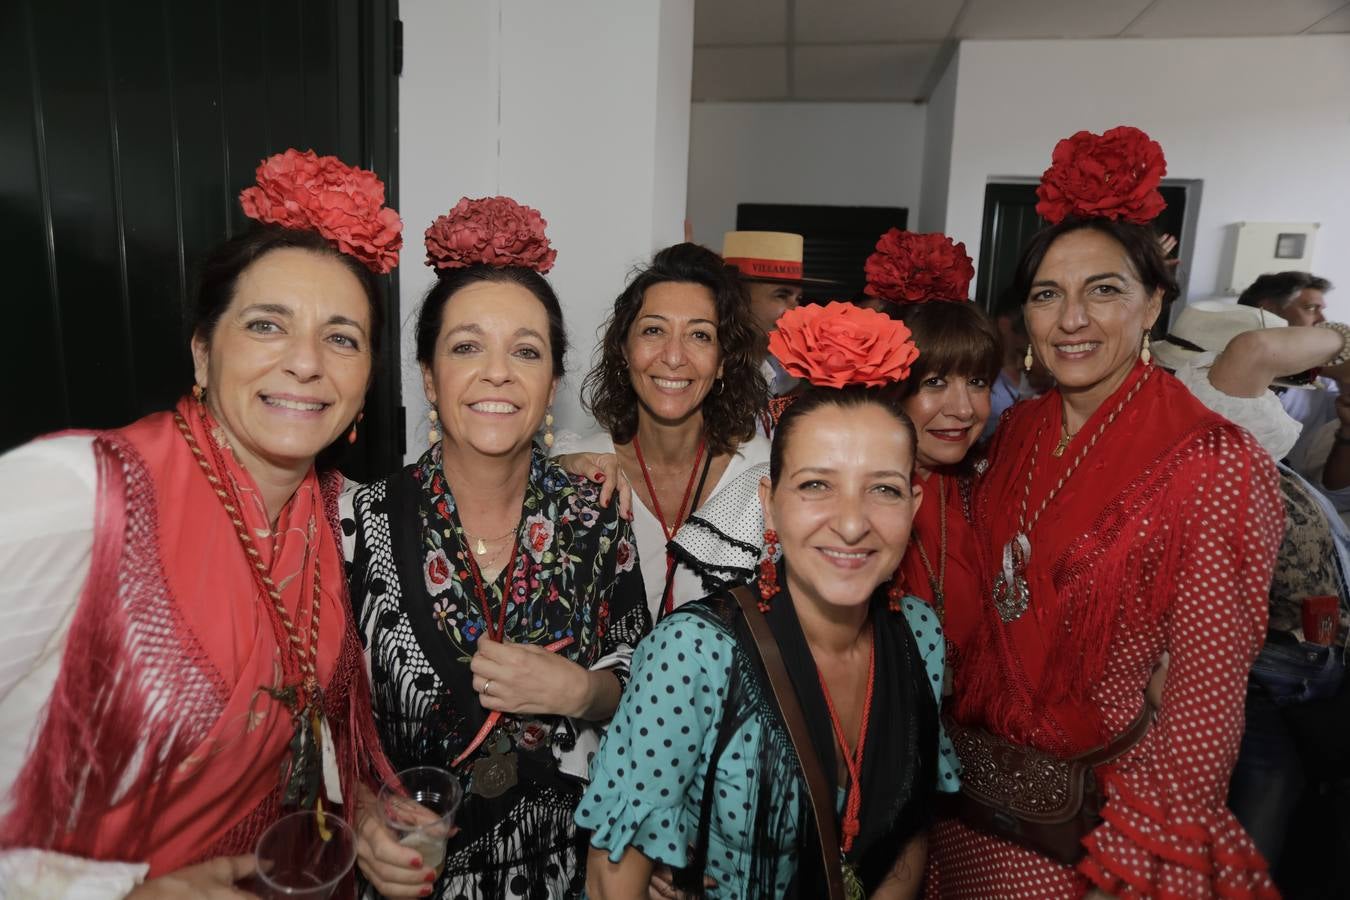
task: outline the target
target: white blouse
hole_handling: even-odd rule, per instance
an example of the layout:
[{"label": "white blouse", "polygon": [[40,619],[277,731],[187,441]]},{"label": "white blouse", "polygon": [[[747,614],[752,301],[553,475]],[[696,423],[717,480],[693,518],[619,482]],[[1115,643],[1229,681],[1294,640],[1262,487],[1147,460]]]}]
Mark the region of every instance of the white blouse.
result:
[{"label": "white blouse", "polygon": [[[655,514],[640,500],[635,491],[633,504],[634,518],[632,523],[649,609],[654,620],[660,615],[659,609],[666,580],[666,555],[667,539],[662,526]],[[771,444],[767,437],[758,432],[754,438],[738,447],[718,481],[699,509],[703,509],[713,503],[722,491],[748,469],[768,462]],[[675,607],[709,594],[698,574],[681,562],[676,568],[672,592]],[[614,453],[614,444],[609,434],[601,432],[572,442],[570,434],[553,449],[556,455],[574,453]]]},{"label": "white blouse", "polygon": [[[6,815],[13,804],[9,792],[26,758],[58,676],[69,629],[87,577],[93,547],[97,473],[90,435],[37,440],[0,456],[0,624],[0,816]],[[82,900],[112,900],[124,897],[143,880],[149,864],[99,862],[46,851],[20,849],[0,852],[0,895],[9,898],[78,898]]]}]

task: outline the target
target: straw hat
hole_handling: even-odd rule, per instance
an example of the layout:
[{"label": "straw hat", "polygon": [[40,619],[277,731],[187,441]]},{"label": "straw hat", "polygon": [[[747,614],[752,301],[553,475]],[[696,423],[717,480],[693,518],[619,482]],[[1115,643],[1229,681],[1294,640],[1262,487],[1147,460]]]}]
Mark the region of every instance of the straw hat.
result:
[{"label": "straw hat", "polygon": [[834,285],[833,281],[803,277],[803,253],[804,239],[800,234],[760,231],[732,231],[725,233],[722,254],[728,264],[736,267],[742,280],[801,285]]},{"label": "straw hat", "polygon": [[[1247,331],[1288,327],[1287,321],[1275,314],[1256,307],[1244,306],[1217,300],[1207,300],[1188,304],[1177,317],[1165,339],[1151,344],[1152,355],[1159,365],[1174,370],[1186,364],[1204,366],[1211,365],[1232,339]],[[1317,387],[1304,381],[1279,378],[1271,386],[1308,389]]]}]

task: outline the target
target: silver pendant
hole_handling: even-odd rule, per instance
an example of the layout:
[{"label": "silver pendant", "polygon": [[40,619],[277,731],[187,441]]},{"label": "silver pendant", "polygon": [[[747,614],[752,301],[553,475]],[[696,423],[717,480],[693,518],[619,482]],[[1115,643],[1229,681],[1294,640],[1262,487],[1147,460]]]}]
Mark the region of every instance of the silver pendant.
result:
[{"label": "silver pendant", "polygon": [[1005,624],[1015,621],[1023,615],[1029,606],[1030,597],[1025,575],[1031,551],[1030,540],[1025,534],[1017,533],[1004,547],[1002,571],[994,579],[992,595],[995,606]]}]

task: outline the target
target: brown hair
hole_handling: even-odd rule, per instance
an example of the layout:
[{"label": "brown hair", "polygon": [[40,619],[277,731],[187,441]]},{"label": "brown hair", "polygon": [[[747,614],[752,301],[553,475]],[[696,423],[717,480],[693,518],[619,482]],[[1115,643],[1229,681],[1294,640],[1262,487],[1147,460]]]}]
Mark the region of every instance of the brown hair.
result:
[{"label": "brown hair", "polygon": [[615,444],[627,444],[637,432],[639,402],[626,364],[625,345],[631,328],[641,309],[647,289],[661,283],[690,283],[706,287],[713,295],[722,368],[721,382],[701,402],[708,444],[713,453],[726,453],[754,437],[760,415],[766,407],[768,388],[759,366],[765,352],[765,338],[750,314],[748,300],[736,276],[716,253],[693,243],[681,243],[658,251],[649,265],[639,269],[614,303],[600,346],[600,359],[583,381],[582,395],[585,408],[611,436]]},{"label": "brown hair", "polygon": [[872,405],[886,411],[908,437],[910,450],[910,471],[912,475],[918,445],[916,431],[912,421],[904,411],[896,392],[885,388],[871,388],[853,385],[840,389],[822,387],[811,385],[787,406],[778,421],[772,440],[770,460],[770,481],[776,488],[782,474],[782,467],[788,444],[797,430],[801,419],[820,408],[831,406],[850,411]]},{"label": "brown hair", "polygon": [[992,385],[1002,365],[1003,355],[1000,337],[992,322],[977,306],[968,302],[929,301],[909,304],[887,304],[887,315],[904,322],[910,329],[920,354],[912,369],[911,376],[900,383],[897,389],[898,398],[904,400],[915,394],[924,379],[933,375],[944,378],[954,374],[984,378]]},{"label": "brown hair", "polygon": [[1010,289],[1020,304],[1025,305],[1029,299],[1035,275],[1050,247],[1060,236],[1079,230],[1094,230],[1109,236],[1122,246],[1134,271],[1149,294],[1162,288],[1164,307],[1179,295],[1179,289],[1172,270],[1167,264],[1156,234],[1150,226],[1098,218],[1071,218],[1036,232],[1024,250],[1015,269]]}]

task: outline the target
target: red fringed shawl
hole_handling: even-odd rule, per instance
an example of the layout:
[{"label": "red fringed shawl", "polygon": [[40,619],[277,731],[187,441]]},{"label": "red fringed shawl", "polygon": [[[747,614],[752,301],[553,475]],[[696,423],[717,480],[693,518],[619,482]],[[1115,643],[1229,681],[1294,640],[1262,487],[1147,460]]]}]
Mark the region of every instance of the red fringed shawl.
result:
[{"label": "red fringed shawl", "polygon": [[[1033,471],[1029,509],[1034,512],[1093,433],[1145,371],[1139,365],[1114,396],[1105,401],[1058,460],[1050,454],[1060,435],[1062,407],[1058,391],[1015,407],[1000,428],[976,498],[977,521],[986,523],[984,603],[956,674],[955,715],[1017,742],[1064,756],[1089,750],[1121,731],[1137,715],[1152,669],[1165,651],[1171,660],[1159,715],[1143,742],[1101,774],[1109,789],[1105,821],[1088,839],[1089,854],[1078,870],[1117,896],[1269,896],[1273,891],[1263,861],[1226,806],[1227,784],[1241,739],[1246,674],[1264,639],[1270,578],[1284,522],[1272,460],[1247,433],[1206,409],[1173,376],[1155,369],[1045,511],[1031,532],[1030,607],[1017,621],[1003,623],[988,593],[1004,544],[1016,533],[1028,471]],[[1036,883],[1067,890],[1074,874],[1045,859],[968,832],[953,845],[984,839],[992,843],[978,853],[992,882],[946,866],[944,890],[965,882],[974,893],[955,890],[950,896],[1029,895]],[[957,859],[943,834],[961,826],[947,826],[934,845],[938,861]],[[1019,867],[1026,894],[997,879]],[[1034,878],[1026,865],[1047,870]],[[995,866],[996,851],[1011,858]]]},{"label": "red fringed shawl", "polygon": [[[218,855],[249,853],[263,830],[281,814],[282,778],[293,728],[289,711],[263,690],[280,682],[278,643],[234,528],[168,412],[94,438],[98,473],[95,536],[90,570],[67,640],[60,672],[33,750],[13,787],[14,807],[0,825],[0,847],[38,847],[101,860],[149,861],[151,877]],[[320,479],[312,470],[279,517],[274,539],[252,479],[227,449],[217,455],[242,501],[243,513],[298,630],[306,633],[316,560],[322,574],[318,665],[344,799],[353,798],[357,779],[389,774],[374,728],[361,648],[352,624],[336,522],[341,476]],[[212,441],[213,423],[189,400],[178,405],[202,448]]]}]

